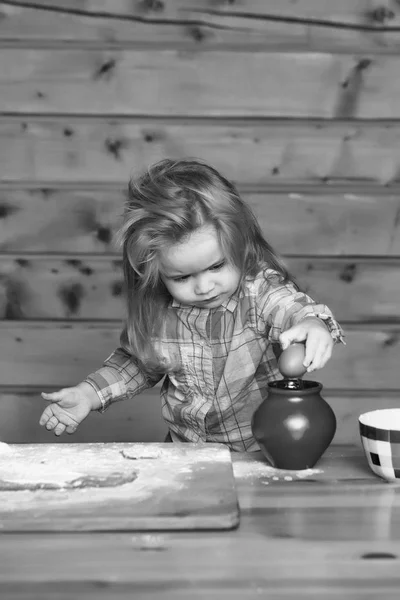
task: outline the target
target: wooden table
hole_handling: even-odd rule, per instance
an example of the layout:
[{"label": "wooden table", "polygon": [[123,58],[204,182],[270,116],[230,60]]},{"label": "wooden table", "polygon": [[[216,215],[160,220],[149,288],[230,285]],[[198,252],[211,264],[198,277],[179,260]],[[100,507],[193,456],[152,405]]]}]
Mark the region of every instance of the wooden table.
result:
[{"label": "wooden table", "polygon": [[259,474],[260,454],[232,454],[242,520],[237,530],[217,532],[81,533],[3,533],[0,537],[0,595],[1,599],[113,599],[208,599],[213,600],[275,598],[282,600],[302,598],[324,600],[379,598],[397,600],[400,596],[400,486],[389,484],[371,474],[360,446],[336,446],[329,449],[315,468],[321,471],[303,479],[277,480]]}]

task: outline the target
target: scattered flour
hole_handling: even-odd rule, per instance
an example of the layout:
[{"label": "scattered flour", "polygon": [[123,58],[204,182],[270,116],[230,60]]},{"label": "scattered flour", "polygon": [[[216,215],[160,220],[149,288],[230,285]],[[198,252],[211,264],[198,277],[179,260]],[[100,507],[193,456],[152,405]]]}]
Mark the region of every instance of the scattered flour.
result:
[{"label": "scattered flour", "polygon": [[247,479],[264,477],[276,481],[280,480],[291,481],[305,478],[324,472],[319,469],[308,469],[295,471],[291,470],[278,469],[266,464],[262,462],[246,461],[237,462],[233,462],[233,470],[235,478],[243,478]]},{"label": "scattered flour", "polygon": [[[188,450],[185,444],[173,443],[173,453],[170,446],[162,444],[158,445],[153,443],[151,447],[145,444],[137,443],[134,447],[123,452],[123,456],[127,459],[139,459],[143,460],[148,459],[164,459],[169,461],[182,463],[193,460],[193,455],[191,449]],[[230,459],[230,453],[226,447],[225,452],[219,445],[216,452],[216,447],[209,443],[199,444],[196,444],[196,462],[225,462]]]},{"label": "scattered flour", "polygon": [[6,443],[2,442],[0,442],[0,456],[12,454],[12,450],[10,446]]}]

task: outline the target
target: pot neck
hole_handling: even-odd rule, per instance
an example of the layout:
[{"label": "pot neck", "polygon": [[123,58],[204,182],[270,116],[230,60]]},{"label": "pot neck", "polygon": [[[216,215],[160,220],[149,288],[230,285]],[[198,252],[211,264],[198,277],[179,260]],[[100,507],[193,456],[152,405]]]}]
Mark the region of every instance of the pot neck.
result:
[{"label": "pot neck", "polygon": [[292,382],[292,388],[291,385],[292,380],[282,379],[284,380],[279,380],[268,383],[268,392],[289,396],[305,396],[310,395],[321,392],[323,387],[321,383],[314,381],[304,380],[299,380],[300,385],[295,387]]}]

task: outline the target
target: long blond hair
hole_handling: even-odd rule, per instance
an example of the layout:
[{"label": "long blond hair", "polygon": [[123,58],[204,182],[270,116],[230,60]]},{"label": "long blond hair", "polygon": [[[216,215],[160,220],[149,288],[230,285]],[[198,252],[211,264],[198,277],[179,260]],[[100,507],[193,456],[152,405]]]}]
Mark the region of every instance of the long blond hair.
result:
[{"label": "long blond hair", "polygon": [[217,170],[201,161],[189,159],[180,160],[164,159],[151,166],[142,176],[130,180],[123,224],[116,236],[117,243],[123,248],[123,265],[127,306],[127,324],[121,336],[121,346],[131,354],[148,373],[163,372],[153,341],[159,332],[171,298],[160,276],[160,258],[162,251],[169,246],[179,242],[203,225],[210,224],[214,226],[225,258],[237,267],[241,275],[239,286],[246,276],[255,276],[264,262],[279,273],[282,282],[292,279],[280,258],[264,238],[256,218],[249,206],[242,200],[234,185],[222,176]]}]

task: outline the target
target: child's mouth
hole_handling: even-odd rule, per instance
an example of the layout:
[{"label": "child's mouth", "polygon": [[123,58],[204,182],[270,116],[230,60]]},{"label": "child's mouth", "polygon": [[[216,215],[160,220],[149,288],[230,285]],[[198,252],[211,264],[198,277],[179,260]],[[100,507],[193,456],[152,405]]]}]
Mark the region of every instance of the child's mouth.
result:
[{"label": "child's mouth", "polygon": [[208,303],[214,301],[219,298],[219,295],[215,295],[217,296],[214,296],[205,300],[200,301],[201,304],[206,303]]}]

